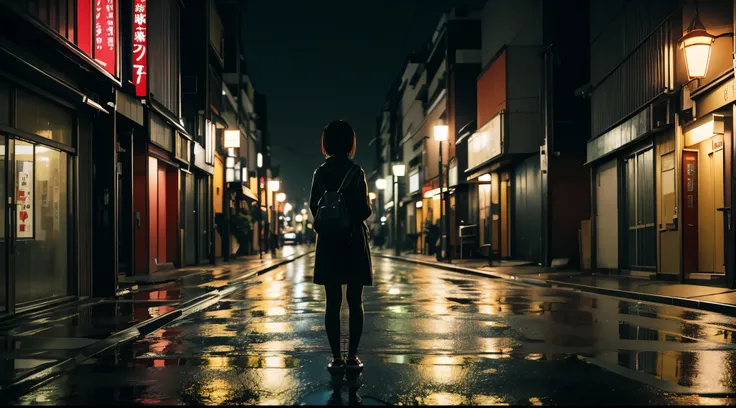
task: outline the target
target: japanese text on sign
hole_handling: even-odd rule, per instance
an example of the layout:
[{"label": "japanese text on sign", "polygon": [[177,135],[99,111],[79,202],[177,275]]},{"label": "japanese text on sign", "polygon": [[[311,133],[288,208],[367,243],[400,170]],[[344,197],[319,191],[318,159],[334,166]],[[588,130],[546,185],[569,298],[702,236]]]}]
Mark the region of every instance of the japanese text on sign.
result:
[{"label": "japanese text on sign", "polygon": [[136,89],[136,96],[145,97],[147,93],[147,13],[147,0],[134,0],[133,33],[133,79]]},{"label": "japanese text on sign", "polygon": [[94,40],[95,42],[94,59],[104,67],[106,71],[114,75],[115,74],[116,50],[116,37],[115,33],[116,29],[116,0],[95,0],[94,15],[95,19]]}]

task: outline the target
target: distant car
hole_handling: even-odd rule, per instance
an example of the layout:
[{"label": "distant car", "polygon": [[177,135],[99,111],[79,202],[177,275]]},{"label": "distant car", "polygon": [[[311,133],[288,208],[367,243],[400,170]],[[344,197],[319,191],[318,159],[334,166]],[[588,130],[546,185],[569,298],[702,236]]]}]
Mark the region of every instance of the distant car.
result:
[{"label": "distant car", "polygon": [[291,244],[291,245],[296,244],[297,237],[296,233],[290,232],[284,234],[284,245]]}]

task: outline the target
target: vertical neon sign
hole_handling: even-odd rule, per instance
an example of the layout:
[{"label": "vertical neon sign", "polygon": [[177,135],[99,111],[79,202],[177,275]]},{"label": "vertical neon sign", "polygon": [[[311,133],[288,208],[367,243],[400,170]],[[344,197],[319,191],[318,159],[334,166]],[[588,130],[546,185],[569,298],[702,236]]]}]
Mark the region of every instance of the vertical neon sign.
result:
[{"label": "vertical neon sign", "polygon": [[114,76],[116,73],[116,38],[115,34],[116,30],[116,15],[116,0],[95,0],[94,17],[95,15],[94,42],[94,59],[108,72]]},{"label": "vertical neon sign", "polygon": [[134,0],[133,38],[133,80],[136,91],[136,97],[147,97],[147,0]]}]

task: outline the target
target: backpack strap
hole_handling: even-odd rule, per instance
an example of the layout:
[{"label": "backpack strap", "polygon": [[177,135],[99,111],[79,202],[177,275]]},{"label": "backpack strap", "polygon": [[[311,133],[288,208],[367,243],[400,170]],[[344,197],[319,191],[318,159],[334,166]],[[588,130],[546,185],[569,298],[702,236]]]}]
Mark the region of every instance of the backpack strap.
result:
[{"label": "backpack strap", "polygon": [[352,179],[352,175],[355,173],[356,169],[359,166],[355,165],[349,169],[347,173],[343,179],[341,184],[338,190],[336,191],[341,194],[342,194],[343,188],[347,186]]},{"label": "backpack strap", "polygon": [[320,174],[319,170],[315,172],[315,181],[317,182],[318,188],[322,191],[322,195],[323,194],[327,192],[326,187],[325,187],[321,177]]}]

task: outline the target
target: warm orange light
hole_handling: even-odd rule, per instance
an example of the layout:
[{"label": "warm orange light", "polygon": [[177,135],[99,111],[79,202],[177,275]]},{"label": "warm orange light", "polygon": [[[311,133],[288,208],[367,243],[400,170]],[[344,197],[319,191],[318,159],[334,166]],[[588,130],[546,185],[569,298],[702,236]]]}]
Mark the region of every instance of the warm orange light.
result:
[{"label": "warm orange light", "polygon": [[704,26],[700,21],[697,12],[691,24],[679,41],[679,48],[683,50],[688,74],[689,78],[693,79],[698,78],[704,78],[707,73],[712,47],[715,37],[707,32]]}]

